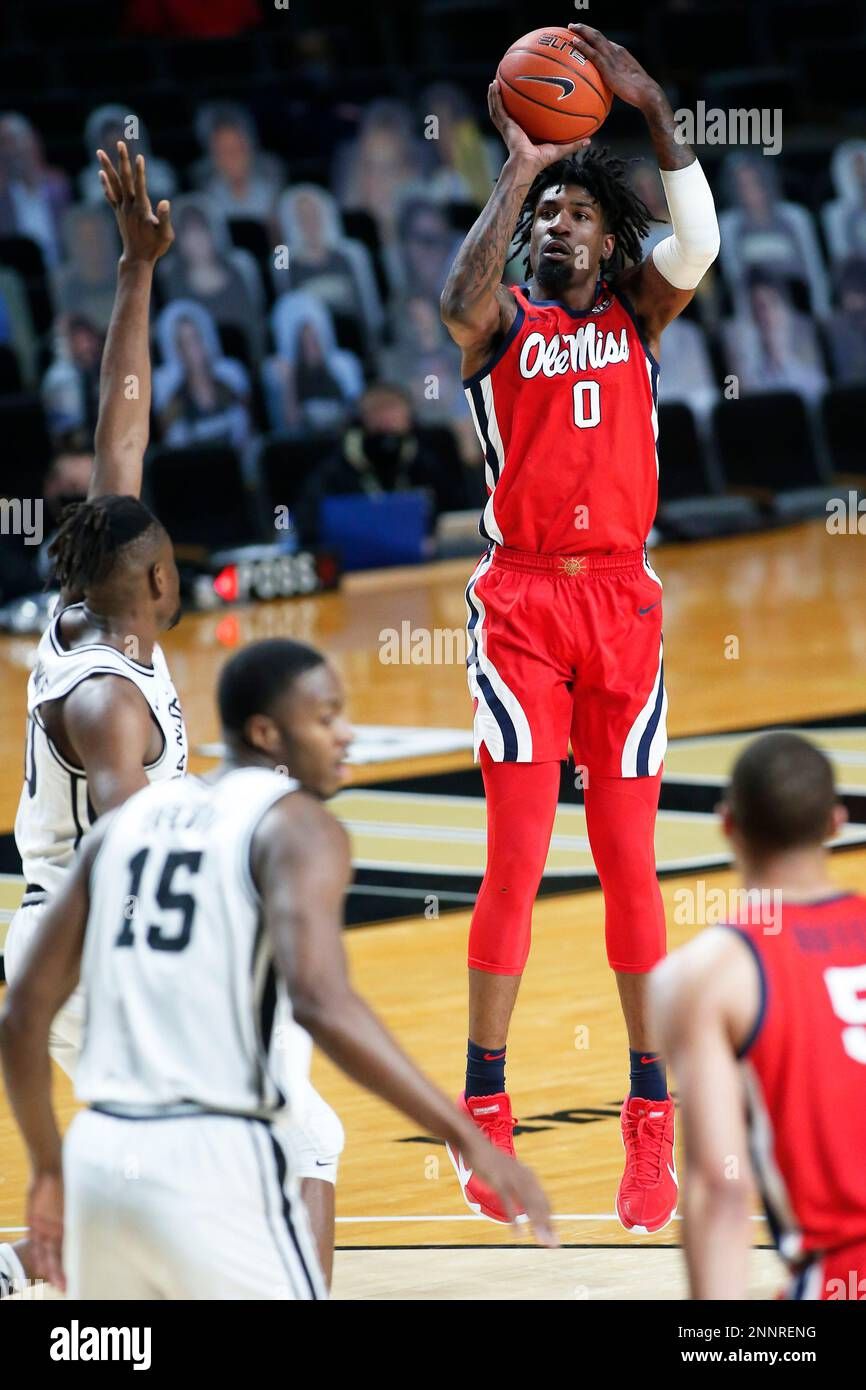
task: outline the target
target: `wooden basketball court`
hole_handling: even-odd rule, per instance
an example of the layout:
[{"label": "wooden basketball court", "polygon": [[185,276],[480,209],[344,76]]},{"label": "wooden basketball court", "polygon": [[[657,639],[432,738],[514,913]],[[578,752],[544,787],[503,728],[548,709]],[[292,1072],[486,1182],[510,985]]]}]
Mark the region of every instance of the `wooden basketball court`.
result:
[{"label": "wooden basketball court", "polygon": [[[442,1147],[317,1058],[313,1080],[343,1119],[347,1137],[339,1190],[335,1296],[347,1298],[527,1299],[682,1298],[686,1289],[677,1222],[656,1237],[629,1237],[612,1214],[621,1161],[618,1114],[625,1082],[626,1040],[603,943],[601,894],[596,890],[557,892],[556,872],[567,875],[586,853],[578,811],[562,807],[547,888],[535,911],[533,948],[509,1044],[509,1087],[522,1127],[518,1151],[537,1169],[552,1199],[563,1248],[542,1252],[513,1232],[469,1216]],[[761,536],[656,550],[652,560],[665,586],[666,676],[670,700],[671,776],[703,798],[697,809],[673,809],[665,823],[663,891],[672,946],[696,930],[680,911],[683,888],[705,894],[736,882],[719,863],[723,848],[708,812],[737,744],[714,736],[779,723],[837,723],[819,735],[836,760],[840,783],[854,800],[866,792],[866,616],[863,542],[858,536],[830,535],[820,521]],[[357,786],[378,786],[378,798],[340,804],[362,862],[403,870],[413,862],[419,909],[412,915],[350,931],[346,940],[356,983],[430,1075],[451,1093],[460,1090],[466,1037],[465,950],[471,894],[455,895],[423,891],[445,856],[453,873],[481,871],[484,814],[473,794],[462,802],[416,781],[471,768],[466,748],[427,757],[413,756],[358,768]],[[471,712],[460,662],[387,664],[379,658],[386,629],[458,629],[465,620],[463,589],[473,564],[463,560],[348,579],[340,593],[186,618],[165,644],[195,749],[218,738],[212,693],[217,670],[236,644],[281,633],[313,642],[328,653],[347,683],[352,718],[360,725],[468,729]],[[3,777],[0,786],[0,830],[11,830],[20,787],[26,679],[35,644],[31,638],[5,638],[0,645]],[[14,1239],[22,1221],[26,1179],[23,1151],[4,1101],[0,1099],[0,1240]],[[773,1297],[782,1274],[762,1220],[755,1216],[751,1292],[758,1297]],[[858,828],[832,862],[838,883],[866,891],[866,853]],[[20,896],[20,881],[0,880],[3,922]],[[58,1071],[56,1095],[64,1121],[74,1113],[70,1085]],[[415,787],[412,804],[382,800],[390,781]],[[192,770],[210,765],[200,754]]]}]

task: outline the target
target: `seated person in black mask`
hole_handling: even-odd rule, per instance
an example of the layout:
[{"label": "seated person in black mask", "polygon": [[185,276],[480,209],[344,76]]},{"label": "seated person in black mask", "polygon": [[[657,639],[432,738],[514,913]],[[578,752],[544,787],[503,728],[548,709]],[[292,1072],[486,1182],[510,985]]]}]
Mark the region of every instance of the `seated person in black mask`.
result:
[{"label": "seated person in black mask", "polygon": [[319,502],[323,496],[382,493],[426,487],[433,495],[435,517],[445,511],[458,510],[468,505],[465,481],[455,439],[445,430],[428,431],[415,425],[409,396],[402,388],[386,384],[373,384],[358,401],[357,416],[344,431],[332,453],[326,456],[296,507],[297,524],[305,540],[315,540]]}]

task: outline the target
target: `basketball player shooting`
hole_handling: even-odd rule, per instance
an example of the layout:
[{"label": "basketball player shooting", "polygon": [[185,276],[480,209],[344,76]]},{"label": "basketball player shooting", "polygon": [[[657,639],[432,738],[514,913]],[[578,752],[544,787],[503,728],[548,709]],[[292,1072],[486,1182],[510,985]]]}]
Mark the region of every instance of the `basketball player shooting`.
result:
[{"label": "basketball player shooting", "polygon": [[825,842],[837,834],[847,815],[836,799],[830,762],[812,743],[794,734],[779,731],[755,740],[738,758],[722,808],[722,827],[733,849],[741,881],[754,897],[730,917],[730,925],[709,927],[658,966],[651,979],[650,1001],[657,1042],[675,1071],[684,1132],[685,1164],[683,1239],[692,1299],[744,1299],[747,1295],[750,1196],[756,1180],[779,1253],[790,1267],[789,1300],[866,1300],[866,897],[839,890],[829,876]]},{"label": "basketball player shooting", "polygon": [[[676,1209],[677,1184],[672,1160],[674,1109],[646,1016],[646,976],[665,951],[665,922],[654,862],[654,831],[666,738],[661,585],[644,552],[657,504],[656,404],[661,333],[686,305],[719,250],[718,228],[710,188],[691,148],[676,140],[673,113],[662,91],[630,53],[587,25],[572,24],[573,43],[614,92],[645,116],[667,198],[673,233],[641,259],[650,214],[628,186],[624,163],[579,141],[569,146],[533,143],[506,113],[497,82],[488,89],[489,112],[509,151],[496,187],[454,261],[442,298],[442,318],[461,349],[464,383],[484,455],[489,495],[480,527],[489,547],[466,588],[476,755],[480,757],[487,805],[488,857],[469,935],[469,1037],[465,1091],[460,1102],[495,1144],[512,1153],[514,1120],[504,1080],[507,1034],[530,944],[531,912],[545,864],[569,739],[584,790],[588,836],[604,894],[607,955],[619,989],[630,1049],[630,1088],[620,1115],[626,1158],[615,1207],[625,1229],[652,1233],[668,1224]],[[498,1221],[505,1213],[461,1153],[450,1153],[470,1209]],[[516,234],[517,249],[526,253],[527,283],[517,289],[501,282]]]},{"label": "basketball player shooting", "polygon": [[[220,678],[219,703],[226,758],[214,774],[150,785],[96,825],[45,915],[36,940],[0,1014],[0,1050],[11,1104],[30,1154],[32,1174],[28,1205],[36,1270],[63,1289],[64,1179],[68,1292],[71,1299],[248,1298],[313,1299],[327,1297],[282,1129],[273,1123],[287,1102],[297,1103],[297,1085],[284,1092],[282,1078],[305,1070],[308,1053],[275,1067],[277,1011],[288,993],[291,1014],[344,1073],[406,1114],[420,1129],[460,1147],[508,1213],[528,1212],[540,1244],[556,1245],[546,1200],[532,1172],[489,1144],[465,1115],[418,1070],[349,983],[340,928],[351,866],[347,833],[322,803],[344,783],[350,734],[339,679],[317,650],[281,638],[251,645],[229,660]],[[67,1134],[61,1177],[61,1143],[51,1105],[48,1036],[52,1020],[77,981],[80,970],[89,1003],[75,1093],[87,1105]],[[298,781],[275,771],[296,768]],[[284,1040],[295,1048],[298,1029]]]}]

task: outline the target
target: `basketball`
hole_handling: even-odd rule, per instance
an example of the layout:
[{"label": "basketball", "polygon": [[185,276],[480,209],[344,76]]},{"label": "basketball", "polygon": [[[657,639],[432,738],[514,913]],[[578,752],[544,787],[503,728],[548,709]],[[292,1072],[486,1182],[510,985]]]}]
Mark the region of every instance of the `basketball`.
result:
[{"label": "basketball", "polygon": [[575,46],[570,32],[566,28],[552,27],[532,31],[512,44],[500,62],[497,72],[503,103],[510,117],[517,122],[533,142],[566,144],[592,135],[599,129],[609,113],[613,95],[590,60],[583,56]]}]

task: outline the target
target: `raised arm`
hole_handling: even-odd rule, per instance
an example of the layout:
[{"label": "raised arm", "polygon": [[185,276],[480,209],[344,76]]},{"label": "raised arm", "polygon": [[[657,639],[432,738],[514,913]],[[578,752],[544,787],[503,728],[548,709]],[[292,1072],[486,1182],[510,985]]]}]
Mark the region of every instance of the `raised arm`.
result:
[{"label": "raised arm", "polygon": [[490,1146],[475,1126],[417,1067],[350,984],[341,934],[344,895],[350,878],[349,846],[345,831],[320,804],[301,792],[282,799],[263,819],[252,843],[252,875],[262,895],[266,928],[271,932],[278,967],[287,981],[295,1017],[323,1051],[348,1076],[408,1116],[427,1133],[438,1135],[462,1150],[470,1164],[498,1191],[509,1209],[527,1211],[540,1244],[555,1244],[547,1202],[532,1173]]},{"label": "raised arm", "polygon": [[138,155],[133,169],[125,143],[119,141],[117,166],[99,149],[100,177],[107,201],[114,210],[124,248],[118,266],[117,290],[102,361],[99,411],[95,439],[95,464],[88,495],[92,498],[108,494],[140,495],[144,454],[148,443],[151,396],[151,370],[149,340],[149,312],[154,265],[173,242],[169,202],[162,200],[154,213],[148,197],[144,156]]},{"label": "raised arm", "polygon": [[578,50],[592,61],[611,90],[623,100],[639,109],[646,120],[661,175],[670,213],[673,234],[655,246],[651,256],[620,274],[615,284],[627,293],[655,353],[662,329],[686,307],[706,271],[718,255],[720,240],[712,193],[692,148],[677,138],[673,111],[661,87],[651,78],[629,51],[610,41],[593,27],[577,23],[568,25]]},{"label": "raised arm", "polygon": [[451,267],[440,301],[442,318],[455,342],[463,349],[463,376],[468,376],[483,365],[514,320],[517,311],[514,297],[501,282],[519,214],[534,177],[546,166],[573,153],[591,143],[586,139],[568,145],[534,144],[506,113],[496,80],[488,88],[488,107],[491,119],[506,143],[508,156],[487,204],[467,235]]}]

